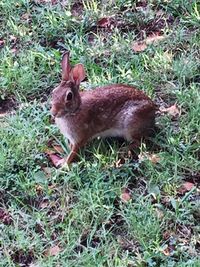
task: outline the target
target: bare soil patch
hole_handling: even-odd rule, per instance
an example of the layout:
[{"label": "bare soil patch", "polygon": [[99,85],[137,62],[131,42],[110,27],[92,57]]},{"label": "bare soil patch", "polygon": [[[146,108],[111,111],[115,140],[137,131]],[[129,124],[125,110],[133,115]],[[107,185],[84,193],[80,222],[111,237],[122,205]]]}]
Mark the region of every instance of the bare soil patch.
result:
[{"label": "bare soil patch", "polygon": [[0,99],[0,117],[3,117],[9,113],[10,113],[17,108],[18,105],[15,99],[13,98],[15,97],[9,97],[5,99]]}]

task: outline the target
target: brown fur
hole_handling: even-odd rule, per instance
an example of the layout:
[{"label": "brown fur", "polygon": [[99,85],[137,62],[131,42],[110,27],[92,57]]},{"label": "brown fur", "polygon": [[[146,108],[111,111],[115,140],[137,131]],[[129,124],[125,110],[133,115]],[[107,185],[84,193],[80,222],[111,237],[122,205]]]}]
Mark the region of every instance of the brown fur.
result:
[{"label": "brown fur", "polygon": [[98,136],[119,136],[131,141],[138,139],[149,134],[154,126],[156,107],[152,100],[143,92],[131,86],[121,84],[117,84],[100,87],[90,91],[79,92],[79,84],[85,77],[85,72],[83,67],[80,63],[73,68],[69,65],[69,54],[65,54],[62,61],[62,75],[65,79],[62,80],[60,85],[54,89],[52,100],[52,105],[51,112],[56,118],[56,123],[65,137],[69,139],[72,149],[66,161],[68,165],[74,160],[80,147],[84,145],[90,140]]}]

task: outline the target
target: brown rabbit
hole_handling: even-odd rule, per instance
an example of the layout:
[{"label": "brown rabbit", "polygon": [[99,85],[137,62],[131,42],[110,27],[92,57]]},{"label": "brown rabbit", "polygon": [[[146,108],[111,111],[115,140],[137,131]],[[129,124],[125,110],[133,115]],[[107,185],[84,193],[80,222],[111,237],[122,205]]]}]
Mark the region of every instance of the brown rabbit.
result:
[{"label": "brown rabbit", "polygon": [[84,68],[82,64],[78,64],[73,67],[70,66],[69,59],[69,52],[67,52],[63,55],[62,62],[62,80],[59,86],[53,89],[51,113],[55,117],[55,121],[61,132],[70,142],[71,151],[66,160],[66,163],[69,164],[74,161],[78,153],[80,147],[84,146],[88,141],[98,136],[105,137],[122,137],[129,141],[137,141],[142,137],[148,135],[154,127],[155,119],[155,113],[156,109],[155,105],[149,97],[145,95],[145,93],[131,86],[120,84],[109,85],[100,87],[95,89],[82,92],[79,92],[79,86],[86,76]]}]

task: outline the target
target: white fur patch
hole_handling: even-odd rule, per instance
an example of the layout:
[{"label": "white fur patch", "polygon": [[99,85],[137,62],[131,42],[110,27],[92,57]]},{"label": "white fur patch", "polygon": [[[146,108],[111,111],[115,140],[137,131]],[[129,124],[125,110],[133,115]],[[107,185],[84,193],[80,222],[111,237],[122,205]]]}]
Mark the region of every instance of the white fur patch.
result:
[{"label": "white fur patch", "polygon": [[108,129],[95,135],[94,137],[93,135],[93,138],[100,137],[122,137],[124,136],[124,132],[123,129],[111,128],[109,129]]},{"label": "white fur patch", "polygon": [[76,142],[76,136],[74,132],[67,122],[66,119],[61,117],[62,118],[55,118],[56,125],[57,125],[61,132],[64,136],[65,138],[69,140],[71,144],[75,144]]}]

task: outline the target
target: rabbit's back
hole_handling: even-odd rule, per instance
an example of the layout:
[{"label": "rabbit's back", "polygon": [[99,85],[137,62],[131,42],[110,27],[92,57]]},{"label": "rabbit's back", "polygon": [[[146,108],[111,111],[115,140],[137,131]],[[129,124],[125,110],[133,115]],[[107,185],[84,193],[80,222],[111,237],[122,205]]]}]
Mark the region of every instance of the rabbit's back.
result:
[{"label": "rabbit's back", "polygon": [[114,85],[101,86],[103,87],[96,88],[92,90],[85,91],[80,93],[84,101],[86,99],[94,101],[95,98],[97,103],[105,100],[110,101],[114,100],[118,102],[124,102],[129,99],[139,100],[146,99],[150,100],[148,96],[142,91],[137,89],[137,88],[127,85],[119,84],[112,84]]},{"label": "rabbit's back", "polygon": [[102,115],[113,117],[112,115],[118,114],[122,109],[127,109],[127,113],[129,109],[129,106],[132,111],[134,104],[134,108],[143,103],[149,103],[153,108],[154,104],[150,99],[144,92],[135,88],[131,86],[116,84],[117,85],[112,85],[100,87],[92,90],[81,92],[81,100],[82,104],[81,105],[83,112],[87,110],[87,112],[91,112],[91,116],[97,115],[98,116],[104,116]]}]

